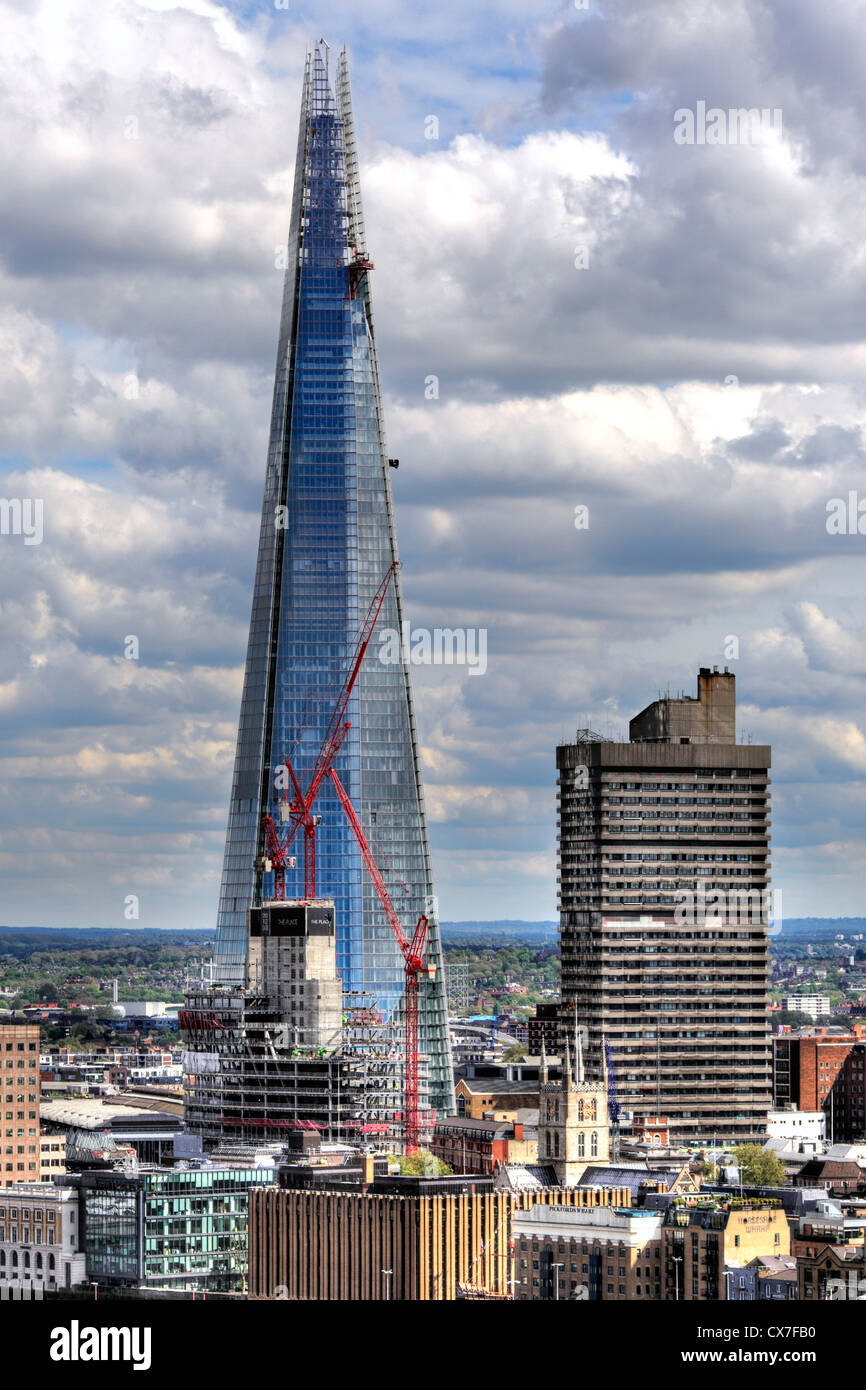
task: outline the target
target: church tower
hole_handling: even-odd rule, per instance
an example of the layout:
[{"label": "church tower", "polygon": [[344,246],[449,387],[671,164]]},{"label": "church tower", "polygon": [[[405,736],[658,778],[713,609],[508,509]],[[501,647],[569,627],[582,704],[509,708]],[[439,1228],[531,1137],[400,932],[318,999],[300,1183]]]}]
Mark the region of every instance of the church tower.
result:
[{"label": "church tower", "polygon": [[577,1184],[588,1167],[608,1163],[610,1158],[609,1125],[607,1107],[607,1076],[603,1073],[601,1080],[588,1080],[585,1075],[581,1029],[575,1026],[575,1054],[573,1067],[569,1044],[566,1040],[562,1080],[549,1081],[546,1055],[542,1045],[538,1137],[538,1162],[554,1169],[558,1185],[571,1188]]}]

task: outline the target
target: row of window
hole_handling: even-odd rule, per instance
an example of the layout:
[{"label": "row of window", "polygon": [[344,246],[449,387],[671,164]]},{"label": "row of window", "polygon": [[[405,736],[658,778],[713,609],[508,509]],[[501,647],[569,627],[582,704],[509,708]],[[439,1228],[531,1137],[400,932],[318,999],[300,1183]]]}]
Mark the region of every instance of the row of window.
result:
[{"label": "row of window", "polygon": [[717,781],[722,780],[729,781],[734,778],[738,780],[748,780],[752,775],[756,775],[761,783],[766,780],[766,774],[755,773],[749,768],[748,770],[720,771],[704,774],[706,776],[712,775],[716,779],[712,782],[694,782],[682,780],[676,782],[606,781],[602,785],[609,790],[676,790],[688,788],[700,791],[712,791],[717,789]]},{"label": "row of window", "polygon": [[763,818],[763,813],[757,812],[728,810],[724,811],[697,811],[673,810],[669,811],[653,809],[649,810],[609,810],[605,808],[603,815],[603,822],[627,819],[655,822],[661,820],[695,821],[694,819],[719,822],[748,821],[754,818]]},{"label": "row of window", "polygon": [[[36,1222],[41,1222],[43,1218],[43,1208],[32,1208],[32,1219]],[[31,1208],[20,1208],[20,1217],[21,1221],[29,1221],[31,1217]],[[13,1221],[19,1220],[19,1209],[11,1207],[8,1210],[8,1220]],[[44,1215],[48,1224],[52,1224],[56,1218],[55,1210],[48,1209]],[[7,1210],[6,1206],[0,1206],[0,1221],[5,1221],[7,1217]]]},{"label": "row of window", "polygon": [[745,807],[752,806],[759,807],[765,804],[763,798],[740,797],[736,798],[704,797],[629,797],[609,796],[602,801],[602,810],[607,806],[625,806],[630,807],[653,806],[704,806],[729,807],[734,806]]},{"label": "row of window", "polygon": [[[7,1265],[7,1254],[5,1250],[0,1250],[0,1271],[8,1268],[17,1269],[19,1265],[19,1255],[18,1251],[12,1251],[8,1266]],[[23,1251],[21,1259],[22,1268],[31,1269],[31,1255],[29,1251]],[[56,1270],[56,1259],[53,1253],[47,1255],[47,1269],[51,1272]],[[43,1255],[39,1252],[35,1252],[35,1267],[38,1271],[43,1269]]]},{"label": "row of window", "polygon": [[[546,1157],[555,1158],[562,1156],[560,1152],[560,1133],[551,1134],[548,1130],[546,1138]],[[579,1159],[586,1156],[585,1132],[579,1132],[577,1138],[577,1152]],[[590,1135],[589,1157],[598,1157],[598,1133],[594,1131]]]}]

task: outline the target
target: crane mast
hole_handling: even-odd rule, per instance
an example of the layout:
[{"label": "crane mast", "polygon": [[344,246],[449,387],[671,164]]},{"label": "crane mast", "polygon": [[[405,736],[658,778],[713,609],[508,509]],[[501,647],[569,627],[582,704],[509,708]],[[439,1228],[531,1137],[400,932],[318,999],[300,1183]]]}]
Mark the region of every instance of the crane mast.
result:
[{"label": "crane mast", "polygon": [[404,960],[405,998],[405,1105],[404,1124],[406,1153],[411,1156],[418,1152],[420,1127],[419,1106],[419,1029],[418,1009],[420,977],[434,973],[435,968],[427,965],[424,958],[429,919],[422,913],[410,941],[395,911],[388,891],[374,858],[362,826],[335,769],[331,766],[329,774],[348,822],[357,842],[367,870]]}]

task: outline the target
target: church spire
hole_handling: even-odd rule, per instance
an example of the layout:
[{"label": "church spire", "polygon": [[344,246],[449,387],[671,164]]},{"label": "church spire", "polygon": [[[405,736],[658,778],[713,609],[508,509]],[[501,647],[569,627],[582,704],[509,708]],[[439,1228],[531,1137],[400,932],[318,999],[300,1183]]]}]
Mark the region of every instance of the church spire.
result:
[{"label": "church spire", "polygon": [[539,1076],[541,1084],[547,1084],[548,1080],[548,1067],[543,1030],[542,1033]]},{"label": "church spire", "polygon": [[575,1084],[583,1084],[585,1079],[584,1070],[581,1029],[577,1021],[577,1016],[575,1016]]}]

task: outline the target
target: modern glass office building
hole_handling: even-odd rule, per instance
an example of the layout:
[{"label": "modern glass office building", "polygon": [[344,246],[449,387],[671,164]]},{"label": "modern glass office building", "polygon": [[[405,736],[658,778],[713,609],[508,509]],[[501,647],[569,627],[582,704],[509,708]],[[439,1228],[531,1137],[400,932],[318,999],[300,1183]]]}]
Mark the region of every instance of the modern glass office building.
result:
[{"label": "modern glass office building", "polygon": [[[381,401],[355,141],[345,49],[330,74],[327,45],[320,44],[306,62],[259,546],[218,920],[215,975],[219,983],[243,982],[249,908],[274,895],[274,876],[254,867],[264,851],[262,814],[278,815],[280,769],[288,754],[305,788],[372,598],[398,553]],[[430,917],[429,959],[438,969],[422,986],[419,1044],[430,1059],[431,1103],[440,1110],[452,1105],[452,1081],[443,974],[408,665],[381,661],[387,647],[374,634],[346,713],[352,727],[335,763],[409,935],[422,911]],[[317,798],[317,896],[334,899],[337,916],[337,956],[344,989],[364,991],[378,999],[386,1016],[400,1009],[403,993],[403,961],[329,779],[325,779]],[[399,571],[388,588],[376,633],[403,632]],[[304,896],[303,842],[298,836],[296,866],[286,870],[286,899]]]},{"label": "modern glass office building", "polygon": [[90,1171],[70,1179],[80,1190],[81,1236],[86,1256],[88,1281],[142,1286],[242,1290],[246,1279],[249,1193],[252,1187],[275,1182],[273,1168],[204,1166],[193,1169],[144,1169],[136,1173]]}]

